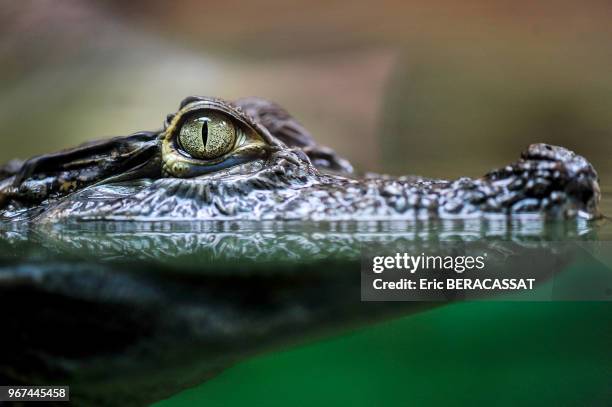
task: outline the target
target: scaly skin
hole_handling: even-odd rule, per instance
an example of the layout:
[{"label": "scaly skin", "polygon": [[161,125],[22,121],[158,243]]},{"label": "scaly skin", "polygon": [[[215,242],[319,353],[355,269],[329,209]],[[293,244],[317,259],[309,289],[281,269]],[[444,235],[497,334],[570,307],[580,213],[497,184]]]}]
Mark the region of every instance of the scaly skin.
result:
[{"label": "scaly skin", "polygon": [[[591,219],[600,215],[598,207],[600,196],[597,173],[587,160],[562,147],[539,144],[532,144],[518,161],[476,179],[462,178],[452,181],[434,180],[411,176],[397,177],[373,175],[364,178],[355,175],[350,164],[330,149],[316,144],[310,134],[279,106],[261,99],[242,99],[231,104],[215,99],[192,97],[184,100],[178,113],[168,116],[162,131],[141,133],[82,146],[74,149],[5,166],[0,184],[0,218],[7,220],[31,219],[38,223],[46,223],[103,220],[142,221],[181,220],[374,220],[452,218],[537,215],[557,219],[580,217]],[[238,155],[225,157],[205,165],[172,151],[174,135],[182,117],[199,106],[221,109],[253,131],[259,141]]]}]

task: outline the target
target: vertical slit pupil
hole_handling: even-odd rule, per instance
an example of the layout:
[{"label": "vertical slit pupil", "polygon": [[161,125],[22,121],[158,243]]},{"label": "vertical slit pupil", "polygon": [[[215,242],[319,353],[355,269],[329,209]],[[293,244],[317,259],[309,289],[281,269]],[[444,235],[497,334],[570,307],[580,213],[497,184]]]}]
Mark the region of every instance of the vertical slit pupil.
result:
[{"label": "vertical slit pupil", "polygon": [[208,134],[208,121],[206,121],[203,123],[202,130],[202,137],[203,145],[205,148],[207,144]]}]

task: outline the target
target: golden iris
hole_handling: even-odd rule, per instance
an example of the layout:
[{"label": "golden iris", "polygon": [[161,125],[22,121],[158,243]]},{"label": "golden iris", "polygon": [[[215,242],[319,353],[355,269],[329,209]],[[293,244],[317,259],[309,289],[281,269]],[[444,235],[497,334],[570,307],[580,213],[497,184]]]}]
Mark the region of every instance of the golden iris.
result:
[{"label": "golden iris", "polygon": [[217,158],[231,151],[235,144],[236,140],[236,130],[230,118],[220,113],[210,111],[202,116],[195,116],[187,119],[182,125],[179,132],[179,142],[183,150],[192,157],[206,160]]}]

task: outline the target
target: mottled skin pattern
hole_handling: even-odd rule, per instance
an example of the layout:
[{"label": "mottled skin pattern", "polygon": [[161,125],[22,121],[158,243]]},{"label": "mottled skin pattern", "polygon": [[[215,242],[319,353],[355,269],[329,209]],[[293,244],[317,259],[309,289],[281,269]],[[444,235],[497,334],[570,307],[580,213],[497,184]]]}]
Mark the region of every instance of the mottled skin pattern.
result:
[{"label": "mottled skin pattern", "polygon": [[[349,162],[330,149],[317,144],[308,132],[280,107],[263,99],[249,98],[230,103],[208,98],[191,97],[184,100],[177,114],[168,116],[162,131],[141,133],[89,144],[59,153],[33,158],[24,163],[12,162],[0,170],[0,218],[7,220],[31,219],[38,223],[101,220],[345,220],[372,220],[458,218],[535,215],[558,219],[579,217],[592,218],[599,216],[598,206],[600,195],[597,173],[588,161],[565,148],[543,144],[532,144],[518,161],[476,179],[462,178],[452,181],[426,179],[412,176],[396,177],[377,175],[356,177]],[[209,109],[222,109],[257,134],[260,143],[235,156],[223,157],[213,163],[199,163],[190,158],[178,157],[189,162],[177,164],[168,158],[168,152],[182,114],[189,109]]]}]

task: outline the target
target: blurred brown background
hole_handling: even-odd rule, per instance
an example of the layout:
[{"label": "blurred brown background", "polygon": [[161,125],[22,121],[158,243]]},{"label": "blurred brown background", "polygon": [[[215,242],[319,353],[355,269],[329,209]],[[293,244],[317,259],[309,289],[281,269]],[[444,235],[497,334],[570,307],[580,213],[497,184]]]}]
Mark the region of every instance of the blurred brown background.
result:
[{"label": "blurred brown background", "polygon": [[520,151],[531,142],[548,142],[567,146],[590,158],[603,176],[612,169],[609,159],[612,148],[612,1],[575,2],[454,1],[295,1],[212,2],[122,1],[33,0],[0,4],[0,117],[2,146],[0,161],[41,153],[95,138],[159,128],[166,113],[174,111],[182,97],[193,94],[230,98],[255,95],[278,101],[303,122],[321,142],[342,151],[359,169],[449,177],[478,174],[517,158]]}]

